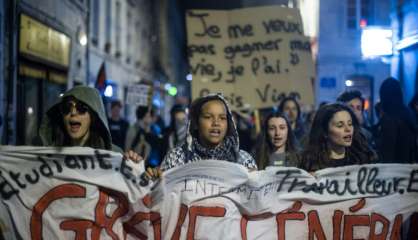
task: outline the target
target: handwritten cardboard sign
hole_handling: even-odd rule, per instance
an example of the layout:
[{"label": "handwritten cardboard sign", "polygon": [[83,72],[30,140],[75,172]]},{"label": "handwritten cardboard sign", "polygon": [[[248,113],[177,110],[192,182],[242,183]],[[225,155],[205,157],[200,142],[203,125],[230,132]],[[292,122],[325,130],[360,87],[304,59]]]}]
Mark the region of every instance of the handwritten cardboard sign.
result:
[{"label": "handwritten cardboard sign", "polygon": [[313,104],[313,94],[312,81],[315,76],[314,66],[312,60],[309,39],[303,35],[303,28],[300,15],[298,10],[274,6],[267,6],[224,11],[218,10],[189,10],[186,14],[188,45],[188,53],[192,77],[192,97],[196,98],[205,95],[210,92],[222,92],[234,108],[240,109],[245,107],[258,108],[277,106],[284,97],[291,95],[299,99],[302,104]]},{"label": "handwritten cardboard sign", "polygon": [[128,89],[126,103],[129,104],[137,106],[149,106],[149,103],[151,98],[152,90],[151,86],[144,84],[131,84]]},{"label": "handwritten cardboard sign", "polygon": [[153,185],[142,177],[144,165],[122,160],[122,154],[88,148],[0,147],[0,239],[321,239],[418,239],[418,165],[399,164],[350,166],[316,171],[316,178],[304,171],[296,168],[276,167],[261,171],[250,172],[241,165],[217,160],[205,160],[171,169],[164,173],[162,180]]}]

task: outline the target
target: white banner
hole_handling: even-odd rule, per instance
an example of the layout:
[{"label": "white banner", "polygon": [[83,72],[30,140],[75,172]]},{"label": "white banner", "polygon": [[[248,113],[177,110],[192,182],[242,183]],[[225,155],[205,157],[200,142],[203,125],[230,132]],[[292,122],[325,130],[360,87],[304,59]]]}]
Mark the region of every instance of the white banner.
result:
[{"label": "white banner", "polygon": [[397,164],[353,166],[321,170],[315,173],[315,177],[304,171],[296,168],[274,168],[250,173],[242,166],[226,162],[209,160],[190,164],[165,172],[161,181],[153,186],[142,179],[143,165],[123,160],[118,153],[88,148],[66,148],[0,147],[0,226],[3,239],[418,239],[418,165],[405,165]]}]

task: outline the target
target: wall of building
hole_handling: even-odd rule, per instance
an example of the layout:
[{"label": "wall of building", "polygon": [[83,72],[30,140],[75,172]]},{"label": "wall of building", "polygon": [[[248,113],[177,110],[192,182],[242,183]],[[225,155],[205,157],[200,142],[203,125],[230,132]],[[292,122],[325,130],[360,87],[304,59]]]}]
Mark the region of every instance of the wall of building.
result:
[{"label": "wall of building", "polygon": [[392,27],[394,30],[394,41],[397,51],[392,59],[392,66],[391,71],[392,75],[399,79],[402,85],[404,92],[404,97],[406,102],[409,102],[414,95],[418,90],[418,27],[416,23],[418,22],[418,2],[412,0],[400,1],[392,1],[392,13],[391,11]]},{"label": "wall of building", "polygon": [[[155,23],[155,16],[153,11],[154,3],[152,1],[140,0],[121,0],[117,1],[105,0],[91,0],[90,5],[91,9],[90,16],[89,61],[89,71],[88,84],[93,86],[96,81],[101,65],[105,62],[106,76],[107,80],[115,84],[117,87],[113,97],[123,101],[126,96],[126,90],[130,84],[137,83],[144,80],[153,82],[160,80],[155,73],[155,54],[158,53],[158,28]],[[134,121],[134,111],[128,105],[125,112],[129,120]]]},{"label": "wall of building", "polygon": [[[347,25],[346,10],[347,6],[345,1],[321,0],[320,5],[319,42],[319,52],[317,62],[318,68],[316,84],[316,105],[324,101],[329,102],[335,101],[339,93],[346,89],[345,82],[350,75],[369,76],[374,79],[373,88],[369,95],[374,95],[374,102],[378,101],[378,90],[383,79],[390,76],[390,65],[379,58],[375,59],[362,59],[361,52],[361,28],[352,29],[348,29]],[[375,14],[372,22],[377,25],[382,25],[389,24],[388,12],[390,8],[388,7],[389,1],[375,1],[374,10]],[[387,20],[381,18],[385,15]],[[386,15],[383,12],[387,11]]]}]

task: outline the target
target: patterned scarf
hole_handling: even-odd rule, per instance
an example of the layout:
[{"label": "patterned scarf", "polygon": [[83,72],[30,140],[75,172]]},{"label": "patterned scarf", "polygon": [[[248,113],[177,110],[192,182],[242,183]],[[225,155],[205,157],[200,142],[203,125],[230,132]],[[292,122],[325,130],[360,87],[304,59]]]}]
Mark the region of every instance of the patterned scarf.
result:
[{"label": "patterned scarf", "polygon": [[197,161],[203,159],[215,159],[227,161],[232,162],[237,162],[236,155],[234,148],[236,142],[233,136],[228,136],[224,139],[223,143],[216,147],[212,149],[209,149],[201,145],[195,137],[193,140],[193,151],[192,158],[190,159],[192,162]]}]

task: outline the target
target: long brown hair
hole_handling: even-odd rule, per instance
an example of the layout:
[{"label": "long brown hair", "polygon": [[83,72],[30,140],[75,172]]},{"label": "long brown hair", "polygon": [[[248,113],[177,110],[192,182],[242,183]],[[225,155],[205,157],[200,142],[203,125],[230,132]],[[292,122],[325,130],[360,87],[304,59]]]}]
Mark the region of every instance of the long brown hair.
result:
[{"label": "long brown hair", "polygon": [[283,113],[279,112],[273,112],[266,117],[263,123],[263,130],[261,134],[261,140],[257,146],[255,153],[255,157],[259,170],[265,169],[269,163],[269,156],[273,153],[274,147],[272,143],[268,134],[268,123],[270,119],[275,118],[281,118],[285,120],[288,130],[286,143],[286,153],[293,153],[297,152],[295,143],[296,141],[288,119]]}]

